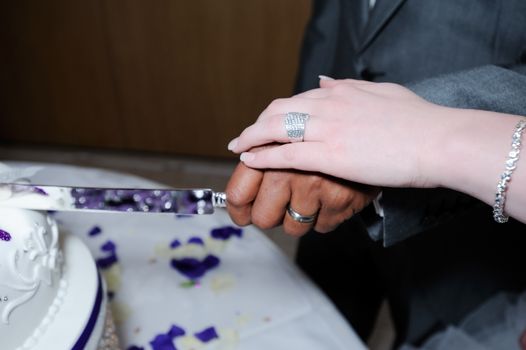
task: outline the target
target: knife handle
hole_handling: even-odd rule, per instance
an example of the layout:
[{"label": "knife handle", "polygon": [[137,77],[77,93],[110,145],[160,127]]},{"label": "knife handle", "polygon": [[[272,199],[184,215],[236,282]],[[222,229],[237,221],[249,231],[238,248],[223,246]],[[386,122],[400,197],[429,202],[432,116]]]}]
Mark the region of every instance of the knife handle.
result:
[{"label": "knife handle", "polygon": [[224,208],[226,207],[227,197],[225,192],[213,192],[212,195],[212,201],[213,207],[220,208]]}]

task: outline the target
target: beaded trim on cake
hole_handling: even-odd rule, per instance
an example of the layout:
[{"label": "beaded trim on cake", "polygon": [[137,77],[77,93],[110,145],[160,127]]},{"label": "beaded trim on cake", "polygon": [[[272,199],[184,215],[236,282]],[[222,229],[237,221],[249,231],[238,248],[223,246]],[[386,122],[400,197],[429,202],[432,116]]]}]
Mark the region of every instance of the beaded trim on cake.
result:
[{"label": "beaded trim on cake", "polygon": [[68,284],[66,280],[62,278],[59,283],[59,288],[52,304],[49,308],[47,313],[33,333],[24,343],[23,345],[17,348],[17,350],[28,350],[36,346],[40,337],[44,334],[48,326],[52,323],[62,304],[66,295],[67,291]]},{"label": "beaded trim on cake", "polygon": [[108,305],[106,315],[103,334],[98,346],[97,350],[119,350],[121,349],[118,338],[117,334],[117,330],[113,318],[110,305]]}]

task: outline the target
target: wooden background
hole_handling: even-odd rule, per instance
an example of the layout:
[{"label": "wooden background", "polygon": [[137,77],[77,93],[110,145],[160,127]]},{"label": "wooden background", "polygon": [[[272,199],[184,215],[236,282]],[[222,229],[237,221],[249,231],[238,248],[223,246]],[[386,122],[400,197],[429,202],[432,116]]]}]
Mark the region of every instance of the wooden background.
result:
[{"label": "wooden background", "polygon": [[224,157],[231,155],[226,149],[226,143],[255,119],[260,111],[274,98],[290,95],[293,87],[303,31],[310,12],[311,3],[307,0],[98,0],[80,1],[66,0],[34,1],[3,1],[0,7],[0,142],[59,145],[163,152],[173,154]]}]

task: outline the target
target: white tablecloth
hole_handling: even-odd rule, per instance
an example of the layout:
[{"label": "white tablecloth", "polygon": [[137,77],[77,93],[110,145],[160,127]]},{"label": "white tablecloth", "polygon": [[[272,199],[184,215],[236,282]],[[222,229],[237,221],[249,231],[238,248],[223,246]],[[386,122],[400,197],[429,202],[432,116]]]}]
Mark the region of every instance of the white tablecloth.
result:
[{"label": "white tablecloth", "polygon": [[[123,349],[242,349],[246,350],[273,349],[332,349],[365,349],[363,344],[328,300],[282,253],[262,232],[253,227],[247,227],[238,232],[223,209],[213,215],[179,217],[169,214],[134,214],[124,213],[112,214],[65,212],[55,214],[63,231],[69,231],[81,237],[99,262],[112,298],[111,304],[116,320]],[[31,178],[33,183],[87,186],[152,187],[161,185],[138,177],[97,169],[45,164],[43,169]],[[192,278],[172,266],[172,259],[183,259],[185,255],[203,260],[210,255],[218,258],[200,278]],[[220,240],[210,232],[221,227],[227,235]],[[36,163],[8,163],[13,166],[28,166]]]}]

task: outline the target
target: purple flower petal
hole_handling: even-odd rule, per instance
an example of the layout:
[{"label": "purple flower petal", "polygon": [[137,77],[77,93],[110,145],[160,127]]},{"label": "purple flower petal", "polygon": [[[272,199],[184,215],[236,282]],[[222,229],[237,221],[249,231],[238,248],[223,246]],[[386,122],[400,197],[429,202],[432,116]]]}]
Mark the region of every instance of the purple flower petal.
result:
[{"label": "purple flower petal", "polygon": [[12,237],[11,236],[8,232],[5,231],[0,229],[0,240],[3,241],[9,242],[10,241]]},{"label": "purple flower petal", "polygon": [[198,279],[204,275],[209,270],[219,265],[220,261],[217,257],[212,255],[208,255],[205,259],[201,261],[197,259],[193,258],[186,257],[181,259],[171,259],[171,266],[179,272],[188,278],[192,280]]},{"label": "purple flower petal", "polygon": [[98,267],[102,269],[108,268],[119,261],[116,252],[116,246],[114,242],[110,240],[109,240],[100,247],[101,251],[108,252],[110,252],[108,256],[102,258],[98,258],[96,261]]},{"label": "purple flower petal", "polygon": [[199,278],[203,276],[206,272],[206,267],[199,260],[192,258],[184,258],[180,259],[171,259],[171,266],[179,272],[190,279],[194,280]]},{"label": "purple flower petal", "polygon": [[109,240],[101,246],[101,250],[104,251],[111,252],[115,252],[116,250],[116,246],[114,242],[110,240]]},{"label": "purple flower petal", "polygon": [[176,350],[176,349],[173,343],[173,339],[179,336],[183,336],[186,333],[184,329],[173,324],[167,334],[160,334],[155,337],[150,343],[152,346],[153,350]]},{"label": "purple flower petal", "polygon": [[173,249],[174,249],[180,246],[181,244],[179,240],[176,239],[174,240],[170,243],[170,247]]},{"label": "purple flower petal", "polygon": [[111,254],[110,256],[102,258],[98,258],[96,261],[97,266],[102,269],[105,269],[110,267],[114,264],[118,262],[118,259],[116,255],[115,254]]},{"label": "purple flower petal", "polygon": [[173,342],[172,338],[168,335],[164,334],[160,334],[155,337],[150,343],[152,347],[153,350],[177,350],[174,345]]},{"label": "purple flower petal", "polygon": [[92,237],[98,235],[102,232],[102,229],[98,226],[94,226],[88,233],[89,236]]},{"label": "purple flower petal", "polygon": [[214,229],[210,233],[212,237],[216,239],[227,240],[233,235],[240,237],[242,237],[242,229],[236,227],[230,226],[224,226],[226,227],[222,227]]},{"label": "purple flower petal", "polygon": [[219,337],[214,327],[209,327],[200,332],[194,334],[196,338],[197,338],[201,341],[206,343],[214,339],[219,338]]},{"label": "purple flower petal", "polygon": [[168,333],[172,338],[185,335],[186,333],[184,329],[176,325],[172,325],[172,326]]},{"label": "purple flower petal", "polygon": [[221,260],[217,257],[213,255],[209,255],[203,260],[202,264],[203,263],[207,270],[211,269],[219,265],[220,261]]},{"label": "purple flower petal", "polygon": [[191,237],[188,241],[187,243],[194,244],[204,245],[204,241],[199,237]]}]

